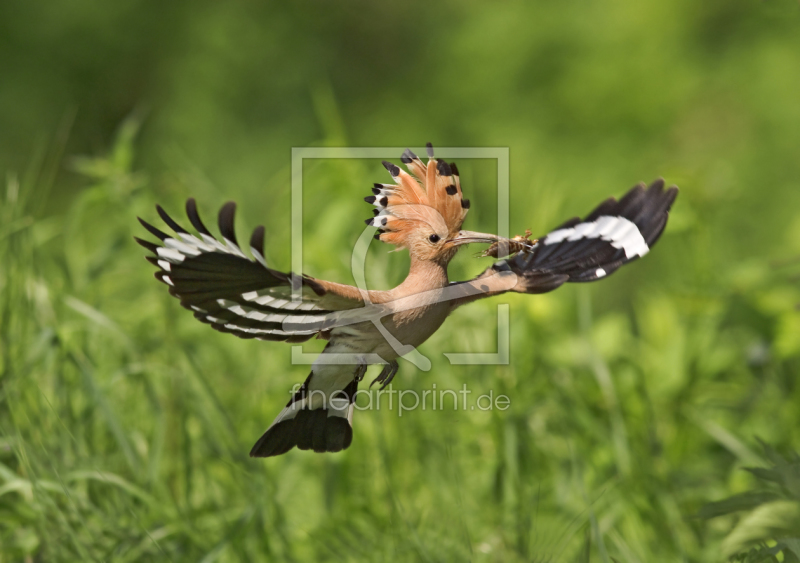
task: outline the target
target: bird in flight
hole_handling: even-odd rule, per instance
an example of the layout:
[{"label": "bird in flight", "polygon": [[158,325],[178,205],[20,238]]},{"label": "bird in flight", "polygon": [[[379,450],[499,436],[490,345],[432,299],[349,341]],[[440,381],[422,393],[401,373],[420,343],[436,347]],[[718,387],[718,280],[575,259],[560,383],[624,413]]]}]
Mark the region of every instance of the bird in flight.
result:
[{"label": "bird in flight", "polygon": [[[408,149],[400,157],[407,170],[387,161],[382,163],[392,177],[392,183],[374,183],[373,194],[364,200],[376,207],[366,223],[378,229],[374,238],[410,252],[410,273],[400,285],[387,291],[370,290],[271,269],[264,259],[264,226],[256,227],[249,242],[251,259],[242,251],[234,231],[235,203],[225,203],[217,217],[221,240],[212,235],[200,219],[194,198],[186,202],[186,213],[197,234],[191,234],[156,205],[159,216],[176,233],[172,236],[138,219],[161,244],[135,239],[153,254],[146,258],[160,269],[155,274],[195,317],[215,329],[244,338],[301,343],[315,336],[328,342],[312,366],[311,373],[250,451],[252,458],[281,455],[296,447],[317,452],[339,452],[351,445],[354,404],[359,384],[369,364],[383,364],[383,369],[373,382],[388,386],[398,369],[397,359],[426,341],[455,309],[476,300],[508,292],[544,294],[567,282],[590,282],[606,277],[623,265],[647,254],[665,228],[670,208],[678,193],[677,186],[666,189],[663,180],[635,186],[619,200],[609,197],[584,218],[573,217],[541,238],[532,241],[528,234],[511,239],[461,229],[471,204],[463,196],[457,165],[435,158],[431,145],[427,144],[427,164]],[[489,244],[484,254],[498,260],[473,280],[450,282],[447,271],[449,263],[463,245],[472,243]]]}]

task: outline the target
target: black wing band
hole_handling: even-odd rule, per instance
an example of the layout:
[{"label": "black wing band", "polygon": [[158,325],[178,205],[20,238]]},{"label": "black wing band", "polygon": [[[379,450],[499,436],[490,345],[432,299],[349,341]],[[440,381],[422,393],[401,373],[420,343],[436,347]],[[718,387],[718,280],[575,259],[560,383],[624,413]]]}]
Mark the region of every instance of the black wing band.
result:
[{"label": "black wing band", "polygon": [[663,232],[668,218],[669,210],[678,193],[678,188],[674,186],[666,189],[663,179],[658,179],[648,187],[643,184],[637,185],[618,201],[612,197],[602,203],[584,219],[573,218],[545,236],[531,250],[521,252],[494,265],[495,270],[509,269],[519,276],[526,292],[540,293],[554,289],[565,282],[590,282],[606,277],[623,265],[647,254]]},{"label": "black wing band", "polygon": [[[234,230],[235,203],[229,202],[221,209],[218,220],[222,241],[216,239],[208,230],[199,217],[194,199],[189,199],[186,206],[187,216],[200,236],[192,235],[171,218],[161,207],[157,206],[158,215],[177,236],[168,235],[139,218],[143,226],[161,241],[161,245],[135,238],[138,243],[154,254],[146,258],[158,267],[155,277],[169,286],[170,293],[179,299],[183,306],[193,311],[196,318],[220,331],[232,333],[240,337],[295,342],[307,340],[319,332],[319,319],[330,313],[317,303],[318,297],[325,294],[325,290],[312,278],[301,276],[303,300],[292,301],[291,275],[268,268],[264,256],[264,227],[257,227],[250,240],[250,251],[256,260],[248,258],[238,244]],[[285,330],[284,323],[292,326],[291,330]]]}]

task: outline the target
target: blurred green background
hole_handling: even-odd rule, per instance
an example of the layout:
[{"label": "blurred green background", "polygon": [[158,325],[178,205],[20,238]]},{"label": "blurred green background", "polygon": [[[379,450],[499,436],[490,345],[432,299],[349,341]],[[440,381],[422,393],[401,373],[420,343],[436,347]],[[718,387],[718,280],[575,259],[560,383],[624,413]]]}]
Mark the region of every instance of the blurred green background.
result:
[{"label": "blurred green background", "polygon": [[[798,561],[800,498],[800,386],[800,287],[800,7],[795,0],[379,3],[156,1],[151,0],[26,2],[5,0],[0,9],[0,561],[536,561],[617,562]],[[428,373],[403,362],[394,389],[461,388],[509,395],[508,411],[356,412],[354,445],[345,453],[324,456],[295,450],[277,459],[251,460],[246,453],[309,368],[291,365],[289,346],[224,336],[195,321],[155,280],[132,236],[145,234],[134,217],[156,222],[155,202],[182,219],[182,201],[194,195],[208,224],[224,201],[237,200],[240,241],[258,224],[267,225],[267,259],[278,269],[289,269],[290,148],[310,146],[420,146],[429,141],[437,146],[510,147],[511,231],[541,233],[642,181],[661,176],[682,188],[665,235],[650,255],[598,284],[565,287],[545,296],[507,296],[459,310],[421,350],[434,364]],[[370,209],[361,198],[388,176],[377,161],[308,161],[304,171],[304,269],[313,276],[351,283],[350,254]],[[459,161],[465,190],[473,204],[466,228],[489,231],[496,227],[496,167],[491,161]],[[497,302],[511,304],[511,358],[508,366],[450,366],[441,352],[495,350]],[[404,278],[407,256],[374,243],[367,266],[373,288],[387,288]],[[462,251],[451,269],[454,279],[476,274],[491,262]]]}]

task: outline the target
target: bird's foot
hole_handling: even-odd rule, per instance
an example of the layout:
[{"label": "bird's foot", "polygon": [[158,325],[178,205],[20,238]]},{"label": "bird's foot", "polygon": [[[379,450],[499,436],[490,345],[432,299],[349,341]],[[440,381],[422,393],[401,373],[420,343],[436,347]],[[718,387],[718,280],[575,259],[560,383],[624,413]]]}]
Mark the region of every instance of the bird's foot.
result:
[{"label": "bird's foot", "polygon": [[354,376],[356,382],[360,382],[363,378],[366,372],[368,366],[364,363],[359,363],[356,368]]},{"label": "bird's foot", "polygon": [[370,388],[377,382],[381,383],[381,388],[380,386],[379,391],[383,390],[390,384],[393,379],[399,368],[397,361],[393,360],[387,364],[373,382],[370,384]]}]

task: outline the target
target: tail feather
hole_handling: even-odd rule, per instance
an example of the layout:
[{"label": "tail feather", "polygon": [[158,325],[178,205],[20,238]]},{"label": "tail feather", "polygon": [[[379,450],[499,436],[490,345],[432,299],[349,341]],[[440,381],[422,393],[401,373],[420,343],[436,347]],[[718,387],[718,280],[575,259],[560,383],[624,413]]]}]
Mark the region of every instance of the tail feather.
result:
[{"label": "tail feather", "polygon": [[332,452],[338,452],[348,448],[352,441],[352,427],[347,419],[336,416],[328,416],[328,412],[322,408],[317,410],[300,410],[294,418],[281,421],[271,426],[254,445],[250,453],[250,457],[271,457],[286,453],[296,446],[301,450],[312,450],[317,453]]},{"label": "tail feather", "polygon": [[270,457],[283,454],[295,447],[301,450],[312,450],[318,453],[342,451],[350,446],[353,437],[352,418],[358,385],[366,369],[365,365],[321,365],[314,368],[304,384],[253,447],[250,453],[250,457]]}]

